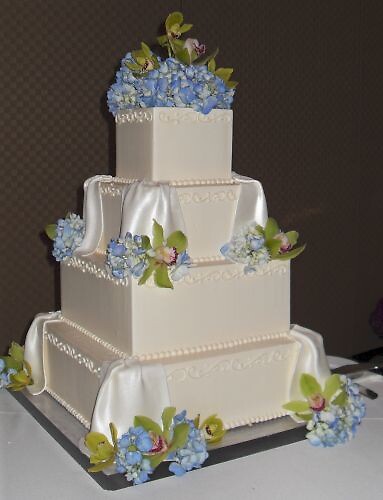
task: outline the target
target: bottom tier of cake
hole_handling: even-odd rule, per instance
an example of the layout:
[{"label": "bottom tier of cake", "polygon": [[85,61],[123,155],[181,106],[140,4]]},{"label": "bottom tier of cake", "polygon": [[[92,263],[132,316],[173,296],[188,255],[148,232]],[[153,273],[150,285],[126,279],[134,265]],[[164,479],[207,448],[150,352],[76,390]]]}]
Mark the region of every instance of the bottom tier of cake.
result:
[{"label": "bottom tier of cake", "polygon": [[145,415],[159,421],[163,408],[170,405],[187,411],[190,416],[200,414],[202,418],[217,413],[227,429],[279,417],[285,414],[282,405],[293,397],[298,390],[297,381],[302,372],[310,372],[322,381],[329,375],[321,337],[313,332],[295,326],[290,331],[270,336],[237,340],[181,351],[175,351],[167,357],[150,356],[138,357],[124,357],[122,353],[89,332],[62,317],[60,312],[37,316],[26,338],[25,355],[32,367],[34,385],[29,387],[30,393],[37,394],[46,390],[86,427],[108,435],[108,422],[113,422],[121,432],[127,431],[135,415]]}]

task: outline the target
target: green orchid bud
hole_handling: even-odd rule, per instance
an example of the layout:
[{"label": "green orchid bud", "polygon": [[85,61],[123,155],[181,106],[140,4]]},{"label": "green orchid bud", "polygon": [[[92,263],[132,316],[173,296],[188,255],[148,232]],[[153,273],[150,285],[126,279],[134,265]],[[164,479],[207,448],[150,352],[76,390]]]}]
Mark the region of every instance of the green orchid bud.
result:
[{"label": "green orchid bud", "polygon": [[203,421],[201,425],[200,424],[200,429],[204,432],[205,438],[208,443],[217,443],[222,439],[226,432],[223,425],[223,421],[214,414]]}]

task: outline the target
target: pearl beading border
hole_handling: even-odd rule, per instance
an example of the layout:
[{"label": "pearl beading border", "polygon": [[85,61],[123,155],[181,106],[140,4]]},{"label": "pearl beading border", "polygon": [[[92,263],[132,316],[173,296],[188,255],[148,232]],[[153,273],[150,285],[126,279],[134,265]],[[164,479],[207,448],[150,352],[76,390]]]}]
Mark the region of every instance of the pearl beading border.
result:
[{"label": "pearl beading border", "polygon": [[50,388],[46,386],[45,391],[62,406],[73,416],[87,429],[89,430],[91,426],[90,422],[86,419],[76,410],[62,398],[55,392]]},{"label": "pearl beading border", "polygon": [[80,365],[82,365],[93,374],[100,378],[101,376],[101,366],[95,367],[95,362],[80,352],[76,350],[76,348],[66,342],[61,341],[57,336],[51,333],[45,332],[44,336],[53,346],[61,352],[63,352],[70,357]]},{"label": "pearl beading border", "polygon": [[60,313],[57,318],[62,321],[111,352],[119,358],[131,359],[135,359],[139,361],[153,361],[162,360],[204,353],[217,352],[225,350],[249,345],[267,341],[280,339],[293,340],[288,332],[283,332],[266,334],[258,337],[252,336],[242,339],[238,339],[184,348],[180,348],[152,353],[134,355],[130,355],[114,346],[76,323],[66,318]]},{"label": "pearl beading border", "polygon": [[224,422],[224,429],[228,430],[247,425],[247,426],[251,426],[255,424],[264,422],[272,420],[289,415],[289,412],[276,412],[271,414],[258,417],[252,417],[243,419],[235,420],[228,422],[229,423]]},{"label": "pearl beading border", "polygon": [[[232,114],[229,110],[219,109],[214,110],[207,115],[201,113],[189,108],[169,108],[161,110],[157,115],[160,122],[169,123],[173,125],[178,125],[181,123],[195,123],[212,124],[216,123],[231,124],[233,120]],[[153,109],[141,109],[133,108],[124,110],[118,111],[115,117],[115,124],[152,122],[154,117]]]}]

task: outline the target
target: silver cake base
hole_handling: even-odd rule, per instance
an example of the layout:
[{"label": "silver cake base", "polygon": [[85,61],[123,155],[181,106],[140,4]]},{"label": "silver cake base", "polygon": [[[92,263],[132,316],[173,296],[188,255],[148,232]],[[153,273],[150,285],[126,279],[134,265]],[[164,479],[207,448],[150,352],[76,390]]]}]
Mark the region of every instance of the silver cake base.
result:
[{"label": "silver cake base", "polygon": [[[90,474],[87,470],[90,464],[88,457],[81,452],[78,446],[80,442],[88,432],[79,421],[68,412],[46,392],[34,397],[25,390],[21,392],[9,392],[37,421],[79,464],[104,490],[117,490],[130,486],[123,474],[115,474],[107,475],[102,472]],[[219,443],[208,446],[209,457],[203,466],[204,467],[235,459],[299,441],[305,438],[306,430],[304,425],[295,423],[290,417],[283,417],[274,420],[234,429],[227,432],[223,440]],[[168,463],[162,463],[151,476],[151,481],[172,475],[168,470]]]}]

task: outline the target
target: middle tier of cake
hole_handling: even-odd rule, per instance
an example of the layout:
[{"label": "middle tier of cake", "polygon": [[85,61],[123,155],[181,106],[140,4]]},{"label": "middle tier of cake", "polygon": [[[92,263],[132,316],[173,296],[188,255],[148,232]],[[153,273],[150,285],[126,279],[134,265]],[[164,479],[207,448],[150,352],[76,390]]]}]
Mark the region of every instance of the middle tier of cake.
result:
[{"label": "middle tier of cake", "polygon": [[63,316],[122,352],[131,355],[144,357],[156,353],[157,357],[167,356],[171,353],[181,354],[186,350],[194,349],[196,353],[208,344],[220,344],[234,340],[255,339],[264,336],[288,331],[290,326],[290,265],[288,261],[273,261],[256,272],[244,274],[242,265],[224,262],[194,265],[189,274],[175,284],[174,290],[159,288],[149,281],[143,286],[138,285],[136,280],[129,278],[121,280],[111,277],[105,267],[105,255],[94,255],[90,257],[72,257],[61,263],[61,295]]}]

